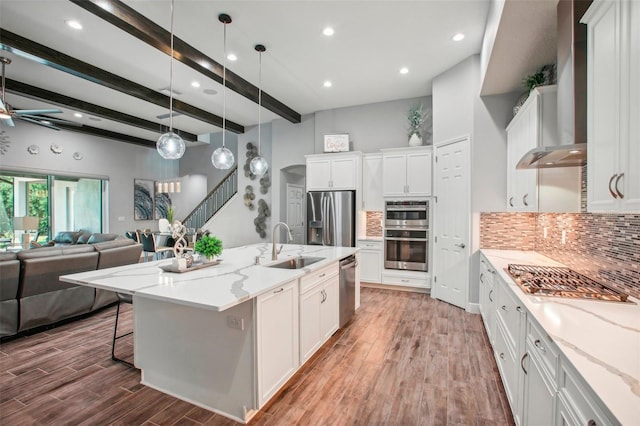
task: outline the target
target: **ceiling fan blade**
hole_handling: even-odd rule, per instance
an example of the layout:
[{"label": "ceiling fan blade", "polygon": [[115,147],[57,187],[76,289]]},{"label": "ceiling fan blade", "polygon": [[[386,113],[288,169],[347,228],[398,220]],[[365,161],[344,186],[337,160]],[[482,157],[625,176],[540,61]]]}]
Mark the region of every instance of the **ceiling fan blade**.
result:
[{"label": "ceiling fan blade", "polygon": [[59,123],[68,125],[73,126],[81,127],[83,125],[82,124],[75,122],[63,119],[55,118],[47,116],[33,115],[20,115],[19,118],[28,118],[33,120],[44,121],[48,121],[54,123]]},{"label": "ceiling fan blade", "polygon": [[20,116],[16,116],[17,119],[29,122],[46,127],[55,130],[60,131],[61,129],[51,124],[48,124],[42,121],[26,117]]},{"label": "ceiling fan blade", "polygon": [[62,111],[58,109],[34,109],[32,110],[14,110],[13,112],[17,115],[19,116],[24,115],[45,114],[58,113],[62,113]]}]

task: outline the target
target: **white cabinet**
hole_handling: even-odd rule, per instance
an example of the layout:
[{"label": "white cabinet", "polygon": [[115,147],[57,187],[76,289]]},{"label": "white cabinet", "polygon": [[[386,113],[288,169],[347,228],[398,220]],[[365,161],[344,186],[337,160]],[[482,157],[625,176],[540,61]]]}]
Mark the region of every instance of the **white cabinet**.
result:
[{"label": "white cabinet", "polygon": [[507,192],[506,199],[508,211],[535,212],[578,212],[580,208],[580,168],[576,167],[516,170],[519,160],[528,152],[536,147],[555,145],[559,144],[557,120],[557,85],[536,87],[507,127]]},{"label": "white cabinet", "polygon": [[364,154],[362,161],[362,168],[363,204],[363,210],[374,211],[384,211],[384,202],[382,190],[383,186],[382,158],[382,154]]},{"label": "white cabinet", "polygon": [[411,287],[417,291],[431,289],[430,273],[426,272],[405,270],[383,269],[382,274],[382,284],[389,285],[393,285],[403,287]]},{"label": "white cabinet", "polygon": [[312,155],[306,156],[306,181],[307,191],[326,190],[355,190],[359,188],[359,181],[361,162],[361,154],[358,152],[350,152],[348,153],[326,154]]},{"label": "white cabinet", "polygon": [[302,363],[308,360],[337,330],[339,326],[339,286],[338,263],[313,273],[311,277],[301,280],[300,305],[300,358]]},{"label": "white cabinet", "polygon": [[259,405],[266,403],[297,370],[299,366],[299,328],[298,309],[299,303],[298,283],[296,279],[256,298],[257,366],[258,392]]},{"label": "white cabinet", "polygon": [[384,197],[417,197],[430,196],[432,192],[432,148],[430,147],[389,149],[382,150],[383,162],[383,193]]},{"label": "white cabinet", "polygon": [[495,271],[483,255],[481,255],[479,281],[479,305],[480,311],[490,343],[494,343],[495,329],[495,321],[496,299],[494,279]]},{"label": "white cabinet", "polygon": [[383,245],[382,241],[366,240],[358,240],[358,246],[360,249],[360,258],[359,262],[360,268],[360,280],[365,282],[374,283],[380,283],[383,263]]},{"label": "white cabinet", "polygon": [[640,78],[640,3],[636,1],[617,1],[595,1],[583,17],[582,22],[587,24],[587,99],[587,155],[587,206],[589,211],[640,212]]}]

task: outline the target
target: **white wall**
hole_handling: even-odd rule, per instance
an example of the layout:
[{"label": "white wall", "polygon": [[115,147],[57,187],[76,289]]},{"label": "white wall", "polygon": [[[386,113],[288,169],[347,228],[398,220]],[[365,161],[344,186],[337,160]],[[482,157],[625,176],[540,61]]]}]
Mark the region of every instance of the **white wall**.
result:
[{"label": "white wall", "polygon": [[[3,127],[11,142],[8,152],[0,157],[0,169],[43,174],[53,174],[63,176],[81,176],[108,179],[108,205],[107,232],[122,234],[127,230],[139,228],[157,228],[157,221],[133,221],[133,192],[134,178],[154,180],[161,176],[167,178],[177,176],[178,165],[176,161],[162,160],[155,149],[143,147],[113,140],[64,130],[56,131],[28,123],[18,122],[15,127]],[[38,145],[41,151],[36,155],[28,154],[27,147],[31,145]],[[55,154],[49,149],[52,144],[58,144],[64,151],[60,154]],[[83,156],[83,160],[73,160],[74,152],[80,152]]]},{"label": "white wall", "polygon": [[480,81],[483,82],[485,78],[488,68],[500,21],[506,0],[491,0],[481,49],[481,59]]}]

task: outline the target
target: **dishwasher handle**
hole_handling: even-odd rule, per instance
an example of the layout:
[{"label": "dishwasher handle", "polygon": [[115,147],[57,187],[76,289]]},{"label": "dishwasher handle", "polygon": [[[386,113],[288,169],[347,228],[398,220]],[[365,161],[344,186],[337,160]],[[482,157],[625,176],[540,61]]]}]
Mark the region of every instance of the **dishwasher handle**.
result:
[{"label": "dishwasher handle", "polygon": [[351,256],[347,258],[340,262],[340,270],[344,270],[354,268],[358,265],[357,258],[356,260],[355,256]]}]

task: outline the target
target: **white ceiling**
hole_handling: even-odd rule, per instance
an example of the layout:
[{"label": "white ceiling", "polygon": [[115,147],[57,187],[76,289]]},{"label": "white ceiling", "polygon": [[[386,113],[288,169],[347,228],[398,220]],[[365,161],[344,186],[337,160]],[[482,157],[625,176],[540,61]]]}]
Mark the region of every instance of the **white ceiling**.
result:
[{"label": "white ceiling", "polygon": [[[234,22],[227,26],[227,50],[239,56],[236,62],[227,62],[228,68],[252,84],[258,85],[258,55],[253,48],[256,43],[263,43],[268,49],[263,55],[262,89],[302,115],[321,110],[429,95],[433,78],[467,57],[480,51],[490,0],[340,1],[229,1],[175,0],[174,34],[221,64],[223,59],[223,26],[216,17],[221,13],[229,13]],[[150,46],[67,0],[1,0],[0,5],[0,24],[2,28],[133,81],[156,91],[169,86],[169,56]],[[64,109],[57,117],[140,137],[155,140],[168,120],[160,120],[155,116],[168,113],[167,109],[129,96],[7,52],[1,54],[12,59],[13,63],[7,67],[7,77],[25,83],[113,109],[158,123],[158,134],[107,120],[97,121],[75,118],[72,110]],[[176,60],[174,66],[174,90],[181,92],[176,98],[222,117],[222,86]],[[246,127],[258,122],[258,108],[255,103],[227,89],[227,118]],[[170,0],[123,0],[126,4],[167,30],[170,26]],[[197,134],[219,131],[215,126],[184,116],[174,117],[174,127]],[[8,93],[7,101],[18,108],[41,108],[48,104]],[[70,19],[78,20],[85,27],[79,31],[69,28],[64,22]],[[279,117],[263,108],[262,123]],[[335,28],[335,35],[327,37],[321,33],[325,25]],[[458,31],[466,35],[463,41],[455,42],[450,39]],[[327,89],[323,87],[324,80],[332,80],[333,86]],[[197,90],[190,85],[195,79],[202,85]],[[408,67],[409,74],[399,74],[400,67]],[[217,95],[204,94],[204,89],[214,89]],[[514,87],[501,87],[505,92]]]}]

